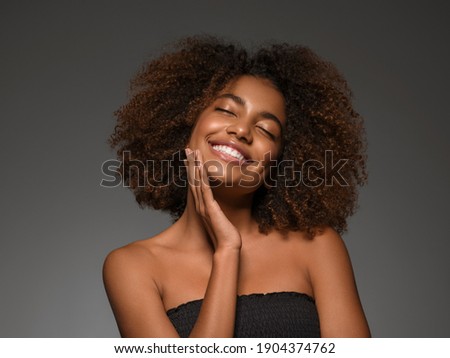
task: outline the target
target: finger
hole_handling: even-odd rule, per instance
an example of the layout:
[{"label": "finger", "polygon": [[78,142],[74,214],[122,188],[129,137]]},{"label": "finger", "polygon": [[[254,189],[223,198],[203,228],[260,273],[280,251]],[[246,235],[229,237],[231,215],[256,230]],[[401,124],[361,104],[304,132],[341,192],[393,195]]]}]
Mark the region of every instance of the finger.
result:
[{"label": "finger", "polygon": [[199,150],[195,150],[195,162],[197,165],[195,169],[196,169],[196,176],[198,180],[197,193],[200,205],[201,205],[202,209],[202,213],[204,216],[208,216],[208,212],[207,214],[206,209],[205,199],[203,195],[203,184],[204,180],[203,173],[203,165],[202,156]]},{"label": "finger", "polygon": [[187,163],[187,167],[188,181],[189,189],[191,192],[193,196],[196,209],[198,209],[198,194],[196,189],[195,180],[195,173],[194,158],[194,154],[192,150],[188,148],[186,148]]},{"label": "finger", "polygon": [[193,179],[195,178],[194,167],[194,153],[190,148],[186,148],[186,154],[188,165],[188,172],[190,176],[191,181],[190,182],[191,184],[195,184],[194,183]]},{"label": "finger", "polygon": [[202,168],[202,162],[200,159],[200,154],[199,150],[195,150],[195,169],[196,187],[195,187],[197,195],[200,212],[202,216],[206,216],[207,214],[205,210],[205,204],[204,200],[201,185],[202,187],[202,182],[203,180],[201,172]]},{"label": "finger", "polygon": [[217,241],[213,227],[211,222],[213,213],[211,209],[211,205],[209,202],[213,200],[211,192],[211,199],[207,193],[207,188],[210,190],[208,182],[208,178],[206,170],[201,153],[199,151],[196,153],[197,157],[196,158],[199,164],[197,167],[199,181],[198,192],[199,204],[201,207],[201,211],[205,228],[208,234],[211,239],[215,248],[217,245]]},{"label": "finger", "polygon": [[204,165],[202,156],[200,152],[198,154],[198,159],[201,164],[199,171],[201,176],[200,179],[200,193],[199,198],[202,197],[206,212],[210,222],[207,224],[214,226],[214,222],[219,222],[223,220],[229,221],[228,220],[220,207],[218,203],[215,199],[211,188],[209,182],[209,178],[206,165]]},{"label": "finger", "polygon": [[209,182],[209,178],[208,174],[207,169],[203,162],[203,159],[200,152],[199,159],[202,164],[201,171],[200,170],[201,176],[201,183],[200,181],[202,195],[205,203],[205,205],[207,208],[211,206],[211,204],[215,201],[213,195]]}]

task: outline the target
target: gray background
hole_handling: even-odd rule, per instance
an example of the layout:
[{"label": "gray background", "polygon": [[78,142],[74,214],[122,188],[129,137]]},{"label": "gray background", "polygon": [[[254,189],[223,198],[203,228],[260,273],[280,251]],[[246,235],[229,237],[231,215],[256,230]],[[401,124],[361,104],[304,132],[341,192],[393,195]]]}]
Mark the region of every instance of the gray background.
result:
[{"label": "gray background", "polygon": [[101,269],[104,257],[113,248],[156,234],[169,224],[169,217],[156,212],[139,209],[130,192],[124,188],[107,189],[100,187],[102,162],[114,156],[105,142],[114,125],[113,111],[126,101],[129,79],[152,53],[166,43],[191,34],[210,33],[241,41],[246,45],[269,39],[306,44],[338,66],[348,80],[354,92],[356,106],[366,119],[369,144],[369,185],[361,190],[359,211],[350,221],[349,231],[344,236],[352,258],[361,297],[374,337],[450,337],[449,240],[446,205],[449,201],[449,115],[449,6],[444,2],[319,1],[227,1],[94,1],[3,1],[0,6],[1,47],[0,66],[1,165],[0,290],[0,337],[117,337],[118,332],[102,286]]}]

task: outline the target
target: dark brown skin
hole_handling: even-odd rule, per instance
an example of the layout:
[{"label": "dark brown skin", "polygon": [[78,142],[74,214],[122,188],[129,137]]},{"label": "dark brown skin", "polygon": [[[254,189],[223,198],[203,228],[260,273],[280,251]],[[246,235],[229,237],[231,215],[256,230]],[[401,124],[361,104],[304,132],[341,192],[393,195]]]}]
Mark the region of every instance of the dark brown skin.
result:
[{"label": "dark brown skin", "polygon": [[[220,177],[223,184],[212,188],[208,179],[217,173],[208,172],[203,164],[213,159],[226,165],[231,159],[220,155],[210,145],[216,141],[225,142],[238,147],[262,165],[251,169],[264,178],[268,173],[265,166],[265,153],[270,152],[277,158],[282,151],[285,138],[282,134],[287,124],[286,101],[283,95],[269,80],[252,76],[242,76],[229,83],[201,113],[192,132],[186,149],[188,170],[189,188],[185,210],[177,222],[166,230],[152,238],[132,243],[109,254],[104,264],[104,282],[121,334],[125,337],[179,337],[166,314],[167,310],[189,301],[204,298],[198,319],[190,337],[233,337],[236,297],[242,294],[290,291],[302,292],[314,297],[318,310],[322,337],[369,337],[370,333],[357,292],[350,260],[340,235],[332,227],[325,227],[312,239],[307,233],[300,230],[284,232],[274,229],[267,234],[262,233],[252,211],[252,204],[258,188],[239,185],[239,169]],[[223,99],[222,94],[231,94],[244,100],[245,104],[239,104],[229,98]],[[277,117],[280,123],[276,125],[267,118],[267,113]],[[266,130],[275,135],[268,136]]]},{"label": "dark brown skin", "polygon": [[[217,97],[229,83],[244,75],[267,79],[282,93],[285,100],[285,114],[287,119],[283,136],[284,144],[279,156],[279,161],[294,160],[296,168],[285,168],[287,175],[303,170],[302,166],[310,160],[325,163],[325,152],[330,149],[333,153],[333,162],[348,160],[339,172],[349,185],[309,185],[307,180],[294,187],[286,187],[276,172],[270,177],[275,179],[274,186],[267,190],[263,187],[254,194],[253,216],[258,224],[260,232],[267,233],[273,229],[286,232],[301,231],[311,237],[320,232],[320,228],[331,227],[341,235],[347,229],[347,218],[354,213],[357,202],[357,188],[367,181],[364,127],[362,119],[352,107],[351,94],[346,82],[332,64],[321,59],[306,47],[283,44],[277,44],[261,48],[251,55],[237,45],[226,43],[211,37],[196,37],[183,40],[174,51],[168,52],[148,63],[132,82],[130,101],[117,111],[118,123],[110,141],[111,145],[116,148],[120,159],[124,151],[129,151],[133,157],[124,161],[121,170],[125,182],[130,186],[139,204],[170,212],[176,221],[186,209],[188,186],[178,185],[188,177],[183,165],[184,149],[188,144],[195,124],[200,115]],[[173,162],[175,176],[158,177],[161,170],[159,163],[171,159],[176,152],[181,152],[182,158]],[[153,172],[148,175],[142,171],[129,170],[134,159],[144,163],[152,159],[156,165]],[[332,175],[321,170],[317,175],[324,180]],[[163,186],[159,183],[161,179],[171,185]],[[139,187],[138,182],[147,184]]]}]

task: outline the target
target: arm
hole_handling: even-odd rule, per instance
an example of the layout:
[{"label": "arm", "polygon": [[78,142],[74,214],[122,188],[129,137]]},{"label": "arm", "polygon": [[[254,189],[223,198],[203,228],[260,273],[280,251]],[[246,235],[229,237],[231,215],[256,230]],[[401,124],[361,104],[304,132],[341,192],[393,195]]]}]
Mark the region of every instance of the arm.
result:
[{"label": "arm", "polygon": [[120,333],[122,337],[178,337],[178,334],[167,316],[156,282],[153,278],[155,270],[152,266],[154,261],[149,251],[135,243],[113,251],[107,256],[103,268],[103,279],[105,287]]},{"label": "arm", "polygon": [[237,291],[238,268],[239,262],[239,252],[225,251],[215,253],[213,259],[213,267],[203,303],[197,320],[189,337],[233,337],[234,332]]},{"label": "arm", "polygon": [[[211,275],[199,315],[191,333],[190,337],[233,337],[235,321],[236,304],[241,242],[240,234],[227,218],[214,198],[209,184],[206,170],[202,162],[201,152],[197,151],[193,152],[187,148],[188,168],[188,174],[191,192],[194,199],[197,214],[200,216],[212,242],[214,250]],[[201,165],[193,165],[196,160]]]},{"label": "arm", "polygon": [[[197,213],[201,216],[215,249],[212,259],[212,269],[206,292],[198,318],[189,337],[233,337],[234,329],[241,240],[239,232],[228,220],[218,204],[213,198],[211,190],[208,184],[206,170],[201,166],[194,167],[193,163],[194,159],[201,160],[201,156],[197,157],[193,152],[189,152],[188,159],[190,161],[188,166],[191,192],[194,198]],[[113,251],[105,261],[103,273],[105,287],[122,337],[178,337],[178,334],[166,314],[156,280],[152,279],[157,269],[156,261],[146,249],[135,244]],[[193,177],[201,185],[193,185]]]},{"label": "arm", "polygon": [[360,301],[357,290],[352,267],[348,253],[343,241],[337,232],[328,227],[322,234],[316,236],[311,243],[311,251],[310,260],[308,264],[310,277],[312,283],[317,307],[319,315],[321,334],[322,337],[370,337],[370,332]]},{"label": "arm", "polygon": [[[146,249],[135,244],[115,250],[107,256],[103,269],[103,278],[105,287],[120,333],[122,337],[180,337],[167,315],[156,282],[151,276],[158,268],[152,268],[152,262],[156,261]],[[234,329],[239,253],[225,250],[214,253],[212,270],[205,296],[198,318],[189,337],[233,337]]]}]

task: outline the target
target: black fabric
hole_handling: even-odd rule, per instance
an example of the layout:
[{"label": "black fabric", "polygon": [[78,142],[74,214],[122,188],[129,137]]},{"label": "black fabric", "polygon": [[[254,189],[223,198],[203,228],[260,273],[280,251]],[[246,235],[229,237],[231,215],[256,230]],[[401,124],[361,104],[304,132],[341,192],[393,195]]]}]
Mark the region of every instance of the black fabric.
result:
[{"label": "black fabric", "polygon": [[[295,338],[320,337],[320,331],[318,315],[314,300],[313,298],[305,294],[296,292],[276,292],[267,294],[254,294],[238,296],[237,301],[234,337],[239,338]],[[199,299],[185,303],[175,308],[168,310],[167,314],[180,336],[181,337],[188,337],[197,319],[203,299]]]}]

